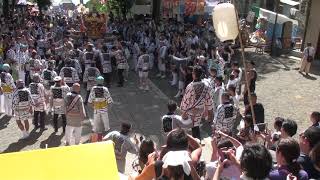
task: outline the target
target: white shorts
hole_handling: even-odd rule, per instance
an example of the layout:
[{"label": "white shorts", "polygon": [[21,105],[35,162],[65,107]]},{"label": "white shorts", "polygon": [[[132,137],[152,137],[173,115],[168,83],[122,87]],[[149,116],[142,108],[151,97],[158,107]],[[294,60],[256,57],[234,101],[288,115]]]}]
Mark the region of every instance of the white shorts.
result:
[{"label": "white shorts", "polygon": [[148,71],[144,72],[145,71],[139,71],[139,78],[148,78]]},{"label": "white shorts", "polygon": [[93,131],[97,133],[102,133],[104,131],[108,131],[110,129],[109,122],[108,112],[104,112],[106,113],[94,113],[93,127]]}]

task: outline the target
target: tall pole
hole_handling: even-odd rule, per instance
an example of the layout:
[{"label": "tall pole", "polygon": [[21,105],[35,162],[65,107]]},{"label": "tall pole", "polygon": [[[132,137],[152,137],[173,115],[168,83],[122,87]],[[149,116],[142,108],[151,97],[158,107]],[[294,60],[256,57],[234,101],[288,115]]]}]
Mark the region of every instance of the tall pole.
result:
[{"label": "tall pole", "polygon": [[[244,68],[245,81],[248,94],[248,98],[251,111],[253,122],[253,124],[256,124],[256,118],[252,102],[251,93],[250,87],[248,73],[247,75],[248,69],[247,64],[245,59],[244,48],[244,47],[241,34],[239,23],[239,18],[238,13],[236,8],[235,7],[235,12],[236,16],[237,26],[239,34],[239,38],[241,50],[241,56]],[[235,5],[235,1],[233,0],[233,5]]]}]

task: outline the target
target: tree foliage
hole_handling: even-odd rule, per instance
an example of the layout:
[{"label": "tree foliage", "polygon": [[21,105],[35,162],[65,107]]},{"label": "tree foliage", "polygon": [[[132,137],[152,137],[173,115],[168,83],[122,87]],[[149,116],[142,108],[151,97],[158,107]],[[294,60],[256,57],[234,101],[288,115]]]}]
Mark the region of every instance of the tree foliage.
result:
[{"label": "tree foliage", "polygon": [[43,10],[47,9],[52,3],[51,0],[34,0],[37,4],[41,13],[42,9]]},{"label": "tree foliage", "polygon": [[106,10],[113,13],[115,16],[120,17],[125,19],[127,14],[133,5],[134,4],[134,0],[107,0],[106,5]]}]

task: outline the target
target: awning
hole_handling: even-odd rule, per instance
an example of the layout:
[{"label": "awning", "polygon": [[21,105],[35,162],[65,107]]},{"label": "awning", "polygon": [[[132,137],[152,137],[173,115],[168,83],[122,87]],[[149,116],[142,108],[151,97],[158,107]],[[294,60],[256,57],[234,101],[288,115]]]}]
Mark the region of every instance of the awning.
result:
[{"label": "awning", "polygon": [[[267,10],[262,8],[260,8],[259,15],[260,18],[264,18],[268,20],[267,21],[271,23],[275,23],[276,13],[272,11]],[[291,19],[284,15],[280,14],[278,14],[277,23],[278,24],[282,24],[286,22],[291,21],[293,24],[298,25],[298,21],[296,20]]]},{"label": "awning", "polygon": [[291,6],[296,6],[300,4],[301,3],[296,1],[290,0],[280,0],[281,3],[287,4]]}]

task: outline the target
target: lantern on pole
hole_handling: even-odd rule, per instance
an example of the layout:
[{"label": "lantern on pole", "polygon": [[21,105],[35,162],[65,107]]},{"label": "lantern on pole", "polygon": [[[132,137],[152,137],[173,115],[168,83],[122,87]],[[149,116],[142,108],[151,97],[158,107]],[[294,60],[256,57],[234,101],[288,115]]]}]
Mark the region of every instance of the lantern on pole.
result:
[{"label": "lantern on pole", "polygon": [[229,3],[223,3],[216,5],[214,9],[213,10],[212,17],[216,35],[217,35],[220,40],[221,41],[232,40],[236,39],[239,33],[237,19],[235,8],[233,4]]}]

